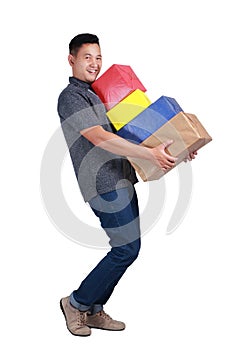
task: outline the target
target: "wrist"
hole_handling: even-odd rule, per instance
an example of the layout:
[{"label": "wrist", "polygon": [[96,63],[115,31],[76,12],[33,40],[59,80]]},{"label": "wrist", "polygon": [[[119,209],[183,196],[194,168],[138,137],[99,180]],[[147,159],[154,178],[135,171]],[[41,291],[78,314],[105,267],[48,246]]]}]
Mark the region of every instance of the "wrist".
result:
[{"label": "wrist", "polygon": [[152,161],[153,159],[152,149],[148,147],[143,146],[139,146],[143,148],[144,153],[143,158],[148,160]]}]

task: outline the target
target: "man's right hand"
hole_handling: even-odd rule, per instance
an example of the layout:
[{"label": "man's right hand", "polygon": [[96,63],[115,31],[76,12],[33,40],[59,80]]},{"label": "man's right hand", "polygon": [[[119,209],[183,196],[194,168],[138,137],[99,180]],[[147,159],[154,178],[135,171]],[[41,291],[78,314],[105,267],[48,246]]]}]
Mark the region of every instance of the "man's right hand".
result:
[{"label": "man's right hand", "polygon": [[164,171],[169,170],[175,166],[177,158],[170,155],[166,152],[166,148],[168,148],[173,142],[173,140],[167,140],[158,146],[150,149],[151,155],[151,160],[153,163],[154,164]]},{"label": "man's right hand", "polygon": [[175,166],[176,158],[171,156],[166,152],[166,148],[170,146],[174,142],[171,140],[165,141],[164,143],[154,148],[149,148],[141,145],[137,145],[122,138],[117,135],[110,132],[106,131],[99,125],[86,129],[82,130],[80,133],[92,143],[97,146],[115,154],[137,159],[146,159],[150,161],[164,171],[168,170]]}]

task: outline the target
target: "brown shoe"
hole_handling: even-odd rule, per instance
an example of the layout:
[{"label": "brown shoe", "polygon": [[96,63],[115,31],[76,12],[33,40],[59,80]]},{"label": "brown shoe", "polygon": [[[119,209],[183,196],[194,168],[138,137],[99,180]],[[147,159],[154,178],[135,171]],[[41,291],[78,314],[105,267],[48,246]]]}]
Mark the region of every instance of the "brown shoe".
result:
[{"label": "brown shoe", "polygon": [[97,313],[93,315],[88,315],[87,313],[86,324],[86,325],[92,328],[96,328],[106,330],[118,331],[126,329],[125,328],[125,324],[122,322],[114,320],[102,310]]},{"label": "brown shoe", "polygon": [[70,304],[69,297],[65,297],[60,300],[60,306],[66,320],[66,324],[68,329],[73,335],[78,336],[88,336],[91,334],[91,330],[86,324],[86,312],[82,312],[75,308]]}]

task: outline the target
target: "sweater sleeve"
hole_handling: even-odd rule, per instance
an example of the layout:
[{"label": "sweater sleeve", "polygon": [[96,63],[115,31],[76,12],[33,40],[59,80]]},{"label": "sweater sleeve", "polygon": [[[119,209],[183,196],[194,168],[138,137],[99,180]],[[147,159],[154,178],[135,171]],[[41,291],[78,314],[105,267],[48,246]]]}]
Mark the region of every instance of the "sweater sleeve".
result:
[{"label": "sweater sleeve", "polygon": [[85,97],[80,94],[76,94],[69,91],[61,93],[58,100],[58,112],[60,119],[61,123],[69,124],[77,133],[84,129],[89,128],[93,126],[101,125],[105,123],[105,119],[101,118],[101,114],[98,115],[93,107],[90,103]]}]

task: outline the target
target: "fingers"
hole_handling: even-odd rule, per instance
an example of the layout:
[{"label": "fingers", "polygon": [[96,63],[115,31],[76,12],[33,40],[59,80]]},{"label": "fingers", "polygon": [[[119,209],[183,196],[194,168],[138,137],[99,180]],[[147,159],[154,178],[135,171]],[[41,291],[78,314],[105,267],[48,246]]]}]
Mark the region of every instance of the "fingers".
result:
[{"label": "fingers", "polygon": [[166,148],[167,148],[175,141],[171,140],[167,140],[165,141],[159,146],[161,151],[165,157],[167,161],[172,162],[170,163],[175,163],[178,158],[174,157],[170,155],[166,152]]},{"label": "fingers", "polygon": [[195,159],[196,154],[197,156],[197,151],[193,151],[195,152],[191,152],[189,155],[189,160]]},{"label": "fingers", "polygon": [[165,154],[166,158],[168,162],[173,163],[175,163],[176,162],[178,158],[175,157],[167,154],[166,152]]},{"label": "fingers", "polygon": [[176,162],[177,158],[167,155],[166,156],[165,160],[164,158],[162,164],[162,168],[163,170],[167,170],[173,168],[176,164]]},{"label": "fingers", "polygon": [[162,145],[164,146],[164,149],[170,146],[174,141],[172,140],[168,140],[164,141]]},{"label": "fingers", "polygon": [[184,162],[191,161],[196,158],[194,157],[198,154],[197,151],[193,151],[195,152],[191,152],[184,160]]},{"label": "fingers", "polygon": [[166,165],[174,166],[178,158],[171,155],[166,152],[165,150],[166,149],[162,150],[162,153],[164,157],[164,161]]},{"label": "fingers", "polygon": [[162,170],[167,171],[165,170],[170,170],[176,165],[174,164],[171,165],[171,164],[168,165],[164,165],[160,168],[162,168]]},{"label": "fingers", "polygon": [[161,144],[153,149],[153,155],[155,159],[155,164],[158,165],[159,163],[159,166],[163,171],[166,170],[172,169],[176,164],[177,158],[167,153],[166,148],[170,146],[173,142],[173,140],[167,140]]}]

